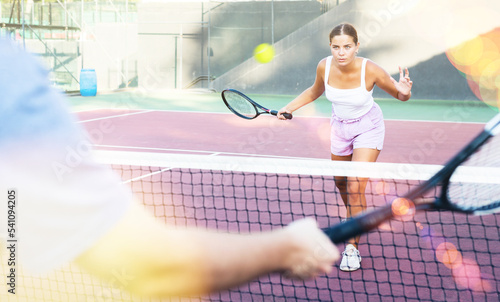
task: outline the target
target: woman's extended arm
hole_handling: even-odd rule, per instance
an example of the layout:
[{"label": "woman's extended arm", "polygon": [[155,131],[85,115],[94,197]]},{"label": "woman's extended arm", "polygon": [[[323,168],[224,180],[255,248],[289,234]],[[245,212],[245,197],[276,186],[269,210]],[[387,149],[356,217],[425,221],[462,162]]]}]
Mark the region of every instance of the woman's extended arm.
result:
[{"label": "woman's extended arm", "polygon": [[284,107],[278,111],[278,118],[284,120],[286,119],[282,115],[282,113],[291,113],[307,104],[312,102],[322,95],[325,89],[324,84],[324,75],[326,63],[326,59],[322,59],[318,64],[316,71],[316,75],[314,84],[310,87],[305,90],[298,96]]},{"label": "woman's extended arm", "polygon": [[374,78],[374,83],[380,88],[395,98],[402,101],[406,101],[410,99],[411,95],[411,89],[413,83],[410,78],[408,68],[405,68],[405,74],[401,67],[399,67],[400,75],[399,81],[397,81],[390,76],[384,69],[372,62],[368,60],[367,67],[367,71],[370,77]]}]

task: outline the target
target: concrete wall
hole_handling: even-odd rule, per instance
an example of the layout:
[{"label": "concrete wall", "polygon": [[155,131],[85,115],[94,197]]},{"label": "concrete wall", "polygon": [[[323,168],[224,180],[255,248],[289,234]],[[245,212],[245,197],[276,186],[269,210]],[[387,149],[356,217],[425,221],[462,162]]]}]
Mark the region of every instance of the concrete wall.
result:
[{"label": "concrete wall", "polygon": [[[322,7],[319,1],[258,1],[244,2],[207,3],[195,2],[146,2],[138,5],[139,37],[139,85],[148,89],[167,88],[183,88],[198,77],[209,74],[217,77],[252,57],[254,47],[263,42],[271,43],[274,35],[274,41],[279,40],[322,14]],[[197,86],[209,87],[207,82],[201,82]],[[274,9],[274,21],[272,12]]]},{"label": "concrete wall", "polygon": [[316,64],[329,53],[328,36],[333,24],[343,21],[354,22],[352,11],[356,8],[356,2],[348,1],[328,13],[322,15],[274,44],[276,54],[274,59],[268,64],[258,64],[254,59],[250,58],[235,68],[217,78],[213,83],[213,88],[220,91],[228,87],[238,89],[250,93],[262,93],[295,94],[299,93],[312,84],[314,80]]},{"label": "concrete wall", "polygon": [[[319,16],[323,13],[320,2],[316,1],[265,1],[261,2],[249,2],[227,3],[213,10],[211,17],[210,45],[214,54],[210,62],[211,74],[217,77],[252,57],[254,48],[259,44],[279,41]],[[274,10],[274,18],[272,13]]]}]

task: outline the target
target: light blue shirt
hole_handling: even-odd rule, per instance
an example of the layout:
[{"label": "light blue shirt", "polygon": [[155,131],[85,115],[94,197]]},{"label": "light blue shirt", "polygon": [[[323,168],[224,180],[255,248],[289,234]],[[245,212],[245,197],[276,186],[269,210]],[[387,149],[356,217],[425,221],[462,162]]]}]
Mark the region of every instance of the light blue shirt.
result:
[{"label": "light blue shirt", "polygon": [[47,136],[53,139],[62,139],[76,135],[80,131],[72,115],[68,114],[68,110],[62,93],[51,86],[48,76],[48,72],[42,67],[37,58],[21,49],[11,41],[0,38],[0,149],[10,142],[29,139],[42,136]]},{"label": "light blue shirt", "polygon": [[[90,247],[123,216],[132,199],[130,189],[121,184],[119,177],[109,167],[96,164],[89,151],[91,143],[68,109],[64,95],[53,87],[48,80],[48,74],[35,57],[23,51],[10,41],[0,39],[0,205],[0,222],[7,217],[7,192],[11,190],[18,192],[15,206],[19,261],[21,265],[33,272],[46,272],[72,260]],[[1,223],[0,228],[0,243],[6,243],[7,223]]]}]

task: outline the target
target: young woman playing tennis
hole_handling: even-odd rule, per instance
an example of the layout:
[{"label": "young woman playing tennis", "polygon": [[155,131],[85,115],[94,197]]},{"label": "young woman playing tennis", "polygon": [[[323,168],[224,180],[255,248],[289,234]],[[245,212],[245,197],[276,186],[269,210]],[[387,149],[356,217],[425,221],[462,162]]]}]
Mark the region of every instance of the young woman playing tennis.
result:
[{"label": "young woman playing tennis", "polygon": [[[331,56],[321,60],[317,66],[315,83],[278,112],[278,118],[284,120],[283,113],[290,113],[315,100],[324,93],[328,100],[332,102],[333,110],[331,121],[331,160],[375,162],[383,146],[385,128],[381,109],[374,101],[372,95],[375,84],[392,96],[402,101],[407,101],[411,96],[412,82],[407,68],[403,71],[400,66],[400,78],[399,82],[395,80],[382,68],[368,59],[357,57],[360,44],[358,38],[356,30],[352,25],[345,23],[337,26],[332,30],[329,37],[330,41]],[[365,189],[367,184],[367,179],[336,177],[336,183],[347,211],[347,218],[354,216],[366,209]],[[361,258],[357,249],[359,241],[358,237],[349,241],[343,254],[340,269],[344,271],[353,271],[359,269]]]}]

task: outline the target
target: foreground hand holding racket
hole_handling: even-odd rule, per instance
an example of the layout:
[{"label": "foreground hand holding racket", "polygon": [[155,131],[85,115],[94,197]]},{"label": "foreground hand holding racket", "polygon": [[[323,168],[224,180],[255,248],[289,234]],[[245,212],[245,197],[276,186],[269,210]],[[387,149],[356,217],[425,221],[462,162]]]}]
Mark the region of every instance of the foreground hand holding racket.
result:
[{"label": "foreground hand holding racket", "polygon": [[[245,119],[253,119],[264,113],[271,114],[276,116],[279,112],[276,110],[271,110],[264,107],[253,100],[249,97],[242,93],[234,89],[225,89],[221,94],[223,100],[226,106],[234,113],[238,116]],[[292,119],[292,114],[284,113],[283,116],[287,119]]]},{"label": "foreground hand holding racket", "polygon": [[[423,210],[435,210],[459,212],[476,215],[492,214],[500,211],[500,174],[498,170],[500,166],[500,150],[499,137],[495,137],[500,131],[500,114],[498,114],[487,123],[483,131],[448,162],[445,166],[429,179],[401,198],[397,198],[391,203],[379,208],[372,210],[334,226],[324,229],[324,231],[334,243],[340,243],[376,228],[384,221],[406,215],[397,210],[403,203],[405,208],[410,207],[416,211]],[[463,183],[453,180],[453,172],[466,161],[484,167],[496,167],[497,169],[485,170],[486,178],[488,182],[478,181]],[[437,198],[426,198],[425,194],[439,186],[441,190]]]}]

